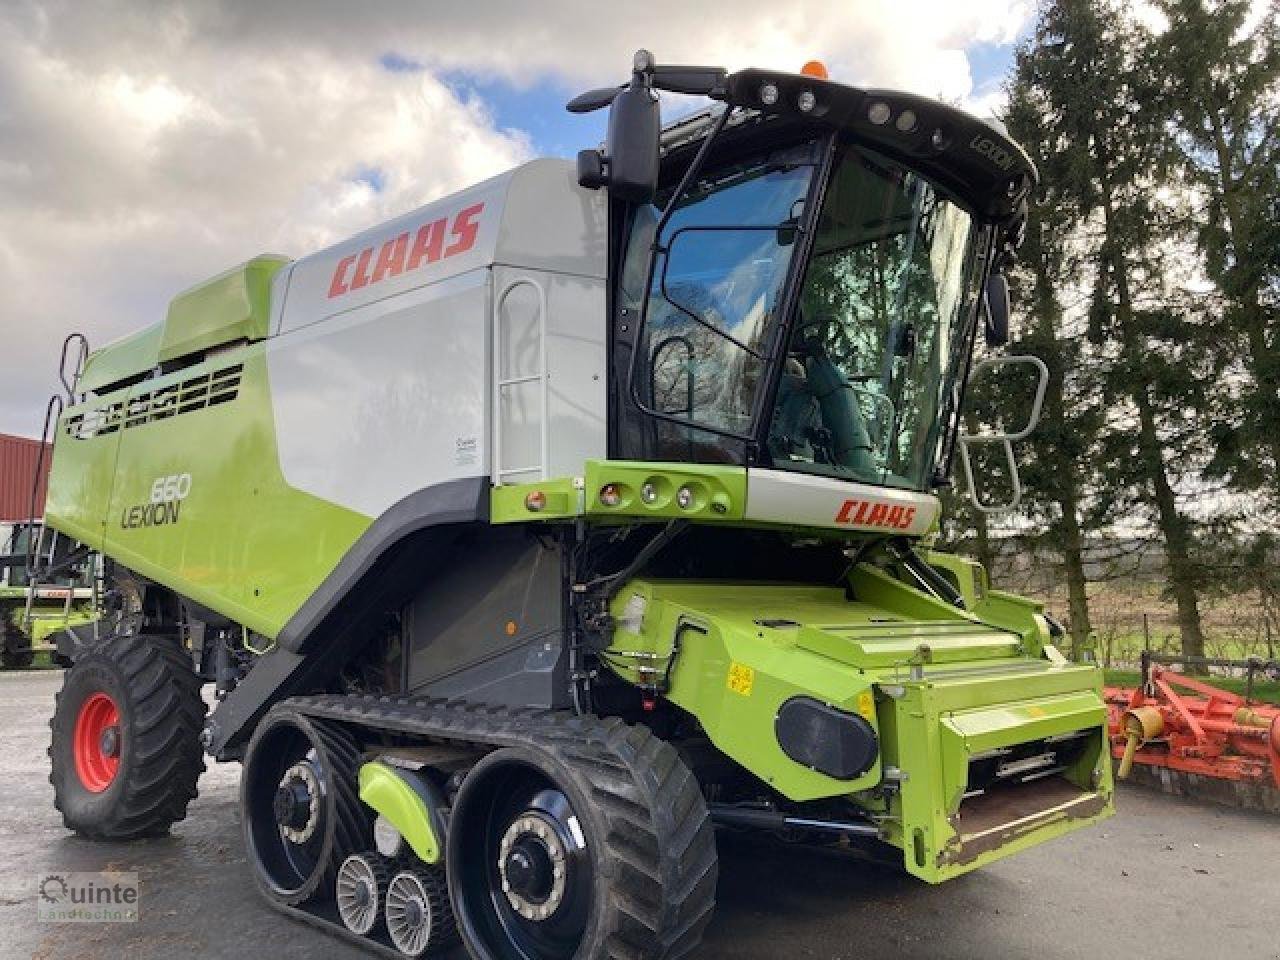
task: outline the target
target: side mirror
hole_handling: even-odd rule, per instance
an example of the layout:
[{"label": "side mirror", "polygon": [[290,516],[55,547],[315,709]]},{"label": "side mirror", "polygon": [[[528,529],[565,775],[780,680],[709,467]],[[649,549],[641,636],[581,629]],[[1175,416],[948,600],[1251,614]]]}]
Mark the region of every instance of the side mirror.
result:
[{"label": "side mirror", "polygon": [[612,196],[627,202],[644,203],[652,199],[657,187],[660,163],[660,108],[658,99],[642,74],[637,73],[627,87],[616,94],[611,105],[605,151],[607,168],[604,179]]},{"label": "side mirror", "polygon": [[997,269],[990,274],[987,280],[983,298],[985,339],[988,346],[997,347],[1006,345],[1009,341],[1010,300],[1008,282],[1004,273]]}]

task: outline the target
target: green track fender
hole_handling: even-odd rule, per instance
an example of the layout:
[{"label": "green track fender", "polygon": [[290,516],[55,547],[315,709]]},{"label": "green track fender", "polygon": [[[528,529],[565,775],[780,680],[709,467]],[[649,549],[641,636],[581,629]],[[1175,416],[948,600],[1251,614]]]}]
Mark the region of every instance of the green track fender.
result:
[{"label": "green track fender", "polygon": [[430,865],[443,862],[445,827],[441,810],[443,798],[437,787],[425,778],[411,771],[396,769],[385,763],[374,761],[363,765],[358,772],[359,794],[362,801],[396,827],[417,856]]}]

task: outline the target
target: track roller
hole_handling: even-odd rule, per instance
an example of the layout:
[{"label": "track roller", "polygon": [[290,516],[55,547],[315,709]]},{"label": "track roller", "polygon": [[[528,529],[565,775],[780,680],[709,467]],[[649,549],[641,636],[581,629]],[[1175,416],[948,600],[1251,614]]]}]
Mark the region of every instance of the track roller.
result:
[{"label": "track roller", "polygon": [[382,919],[386,893],[390,879],[391,871],[387,860],[378,853],[364,853],[350,855],[339,868],[335,884],[335,900],[339,916],[347,929],[361,936],[370,934]]},{"label": "track roller", "polygon": [[386,893],[385,919],[388,933],[392,942],[399,951],[407,956],[416,957],[450,944],[456,940],[455,920],[450,905],[447,887],[443,873],[435,869],[421,868],[399,872],[391,880]]}]

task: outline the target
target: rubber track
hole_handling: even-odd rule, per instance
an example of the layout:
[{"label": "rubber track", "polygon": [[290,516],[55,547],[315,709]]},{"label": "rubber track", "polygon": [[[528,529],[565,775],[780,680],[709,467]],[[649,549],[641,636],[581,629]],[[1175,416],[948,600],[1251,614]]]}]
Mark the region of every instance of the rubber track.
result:
[{"label": "rubber track", "polygon": [[[76,778],[75,769],[64,769],[52,745],[47,751],[53,763],[49,781],[55,788],[55,804],[68,828],[93,839],[112,840],[164,835],[172,824],[185,818],[189,802],[197,796],[197,779],[205,769],[199,737],[205,714],[200,681],[192,669],[188,654],[166,639],[140,635],[118,635],[101,642],[85,655],[82,660],[106,659],[123,676],[132,710],[131,767],[120,769],[124,790],[109,820],[97,824],[73,823],[62,808],[59,785],[64,778]],[[62,691],[55,696],[55,717],[49,725],[55,727]]]},{"label": "rubber track", "polygon": [[607,855],[614,868],[608,935],[590,956],[592,960],[678,960],[697,948],[714,907],[717,867],[714,833],[699,785],[672,746],[642,727],[629,725],[617,719],[530,708],[514,709],[444,700],[397,697],[319,695],[287,699],[288,707],[316,718],[354,724],[366,728],[491,747],[522,746],[551,753],[586,784],[606,824]]},{"label": "rubber track", "polygon": [[[359,800],[357,783],[358,771],[363,761],[359,747],[347,729],[339,725],[321,722],[314,725],[323,752],[322,756],[328,768],[325,772],[334,798],[334,833],[329,862],[315,889],[331,896],[335,886],[337,871],[348,856],[366,849],[371,828],[368,808]],[[309,893],[290,900],[295,904],[311,894]]]}]

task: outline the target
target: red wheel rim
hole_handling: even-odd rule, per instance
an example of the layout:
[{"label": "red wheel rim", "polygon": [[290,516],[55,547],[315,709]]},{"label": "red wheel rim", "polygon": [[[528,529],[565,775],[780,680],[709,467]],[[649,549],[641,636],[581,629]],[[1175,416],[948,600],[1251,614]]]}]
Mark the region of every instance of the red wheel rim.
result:
[{"label": "red wheel rim", "polygon": [[118,707],[113,699],[105,693],[95,692],[88,697],[82,705],[76,720],[73,737],[73,748],[76,771],[83,786],[90,792],[99,793],[107,789],[113,781],[118,770],[121,741]]}]

